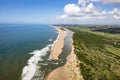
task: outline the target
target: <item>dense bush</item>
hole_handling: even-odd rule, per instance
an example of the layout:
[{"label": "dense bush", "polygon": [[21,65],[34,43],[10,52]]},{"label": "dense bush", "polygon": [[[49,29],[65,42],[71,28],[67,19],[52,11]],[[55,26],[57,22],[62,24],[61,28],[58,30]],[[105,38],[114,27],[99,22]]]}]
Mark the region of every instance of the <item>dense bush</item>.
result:
[{"label": "dense bush", "polygon": [[75,49],[75,53],[77,56],[78,60],[80,60],[80,65],[79,65],[84,79],[87,80],[120,80],[120,53],[116,54],[115,51],[110,51],[106,48],[110,48],[111,47],[117,49],[115,50],[120,49],[120,45],[114,44],[114,38],[110,38],[103,36],[94,34],[86,31],[82,31],[80,30],[81,28],[72,27],[68,27],[68,29],[72,30],[74,33],[73,37]]}]

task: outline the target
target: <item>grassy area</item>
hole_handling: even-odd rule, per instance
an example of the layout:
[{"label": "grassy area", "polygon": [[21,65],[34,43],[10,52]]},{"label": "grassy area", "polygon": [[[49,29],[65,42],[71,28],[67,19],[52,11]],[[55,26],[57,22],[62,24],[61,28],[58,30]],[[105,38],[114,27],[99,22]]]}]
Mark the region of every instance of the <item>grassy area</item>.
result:
[{"label": "grassy area", "polygon": [[[120,39],[120,34],[116,33],[118,34],[112,34],[105,32],[97,31],[96,29],[98,28],[80,28],[80,31],[84,31],[98,35],[104,36],[109,38],[113,38]],[[79,27],[75,27],[75,29],[79,29]]]},{"label": "grassy area", "polygon": [[61,27],[59,28],[64,31],[65,31],[65,29]]},{"label": "grassy area", "polygon": [[[77,56],[77,57],[80,61],[80,66],[83,77],[86,80],[120,80],[120,39],[115,35],[120,36],[120,34],[112,34],[100,32],[94,32],[90,29],[92,28],[86,28],[70,27],[66,27],[69,29],[75,32],[73,36],[74,44],[75,48],[75,52]],[[92,29],[94,29],[93,27]],[[107,36],[108,35],[110,36]]]}]

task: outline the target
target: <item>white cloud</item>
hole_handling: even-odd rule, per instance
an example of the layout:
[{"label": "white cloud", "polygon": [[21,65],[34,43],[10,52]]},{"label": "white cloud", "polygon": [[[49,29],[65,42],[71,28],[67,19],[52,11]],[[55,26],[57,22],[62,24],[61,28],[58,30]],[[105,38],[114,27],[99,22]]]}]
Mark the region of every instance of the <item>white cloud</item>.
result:
[{"label": "white cloud", "polygon": [[88,12],[92,12],[96,11],[95,6],[94,7],[93,3],[90,3],[86,8],[87,13]]},{"label": "white cloud", "polygon": [[90,0],[78,0],[78,5],[82,5],[80,6],[85,7],[86,5],[89,1]]},{"label": "white cloud", "polygon": [[67,4],[64,8],[64,12],[69,15],[75,15],[79,13],[80,11],[80,10],[79,6],[78,6],[74,4]]},{"label": "white cloud", "polygon": [[120,10],[117,8],[115,8],[111,11],[108,12],[111,14],[115,14],[113,15],[117,14],[115,15],[120,15]]},{"label": "white cloud", "polygon": [[107,11],[104,10],[100,13],[103,15],[107,15]]},{"label": "white cloud", "polygon": [[81,4],[85,2],[87,0],[78,0],[78,4]]},{"label": "white cloud", "polygon": [[86,3],[93,2],[101,2],[105,4],[120,4],[120,0],[78,0],[78,4],[84,4],[85,6]]},{"label": "white cloud", "polygon": [[120,0],[98,0],[106,4],[120,4]]},{"label": "white cloud", "polygon": [[59,16],[57,16],[55,20],[58,21],[60,21],[64,23],[77,23],[75,22],[82,23],[87,23],[85,22],[89,23],[87,22],[92,23],[113,23],[111,22],[115,23],[120,22],[120,9],[118,8],[114,8],[113,10],[109,11],[103,9],[94,5],[92,2],[98,2],[103,0],[78,0],[78,4],[69,4],[65,5],[64,10],[64,14]]},{"label": "white cloud", "polygon": [[64,19],[69,17],[66,15],[62,15],[59,17]]},{"label": "white cloud", "polygon": [[103,18],[100,14],[100,12],[97,12],[100,10],[96,10],[98,9],[91,3],[89,3],[88,6],[85,7],[81,7],[81,8],[78,6],[74,4],[69,4],[64,7],[64,10],[65,14],[60,16],[56,16],[58,17],[55,19],[59,19],[59,22],[61,20],[62,21],[66,21],[64,20],[68,21],[66,20],[71,21],[71,20],[74,21],[82,20],[89,19],[87,20],[94,19],[102,19]]},{"label": "white cloud", "polygon": [[120,19],[120,16],[118,15],[117,15],[112,16],[116,19]]},{"label": "white cloud", "polygon": [[120,19],[120,9],[116,8],[112,9],[114,10],[107,12],[112,15],[114,19]]}]

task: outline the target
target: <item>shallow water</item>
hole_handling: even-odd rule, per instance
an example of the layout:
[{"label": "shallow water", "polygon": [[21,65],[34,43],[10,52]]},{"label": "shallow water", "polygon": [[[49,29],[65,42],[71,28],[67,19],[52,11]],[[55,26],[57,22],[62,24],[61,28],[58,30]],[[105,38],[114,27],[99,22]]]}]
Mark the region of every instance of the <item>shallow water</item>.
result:
[{"label": "shallow water", "polygon": [[35,51],[35,50],[39,50],[39,51],[44,48],[48,45],[52,44],[56,38],[58,34],[56,30],[48,25],[29,24],[0,24],[0,80],[17,80],[21,79],[21,75],[24,67],[27,65],[28,61],[34,54],[29,54],[31,53]]},{"label": "shallow water", "polygon": [[42,80],[53,70],[59,67],[64,65],[66,63],[66,59],[67,55],[71,52],[71,41],[72,31],[71,33],[68,29],[67,37],[64,39],[65,41],[62,54],[59,57],[59,61],[55,61],[50,58],[50,51],[54,42],[56,39],[58,35],[58,32],[52,27],[48,25],[42,25],[20,24],[1,24],[0,27],[0,66],[0,80],[32,80]]},{"label": "shallow water", "polygon": [[[65,41],[62,53],[59,55],[59,61],[55,61],[51,59],[49,59],[50,53],[50,52],[45,56],[43,57],[45,57],[43,61],[39,61],[39,65],[41,65],[40,69],[39,67],[40,72],[39,76],[38,74],[37,77],[42,76],[40,79],[41,80],[43,80],[49,73],[55,69],[64,65],[65,65],[66,61],[66,57],[70,54],[72,46],[71,40],[72,34],[72,32],[66,29],[68,33],[67,34],[67,35],[64,40]],[[36,80],[36,77],[35,78]]]}]

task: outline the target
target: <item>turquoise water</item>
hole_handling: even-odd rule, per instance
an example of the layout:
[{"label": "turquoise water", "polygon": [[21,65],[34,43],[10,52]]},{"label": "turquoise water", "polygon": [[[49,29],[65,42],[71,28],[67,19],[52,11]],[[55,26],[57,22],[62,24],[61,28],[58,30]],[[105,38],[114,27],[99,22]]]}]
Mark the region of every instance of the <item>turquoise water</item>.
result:
[{"label": "turquoise water", "polygon": [[[55,29],[48,25],[30,24],[0,24],[0,80],[20,80],[23,72],[23,68],[27,65],[28,65],[28,60],[35,54],[29,54],[38,49],[38,54],[42,54],[38,56],[41,57],[39,56],[43,55],[43,52],[39,52],[40,51],[44,48],[49,48],[43,50],[45,54],[44,55],[47,53],[49,53],[51,45],[55,39],[56,39],[58,34]],[[31,74],[32,76],[32,73]]]}]

